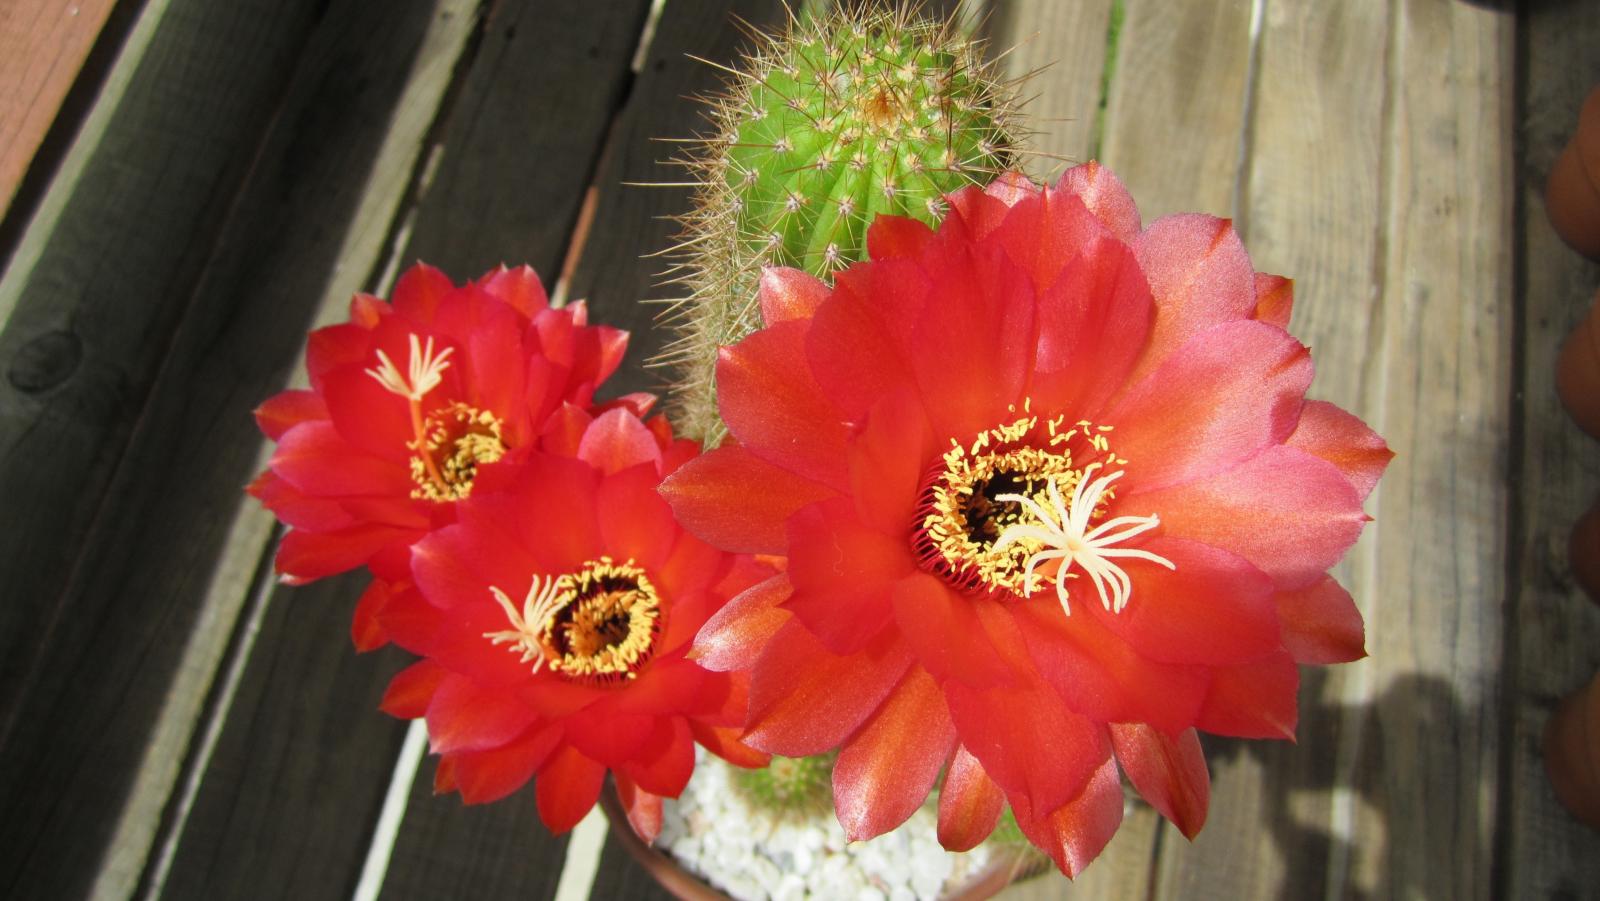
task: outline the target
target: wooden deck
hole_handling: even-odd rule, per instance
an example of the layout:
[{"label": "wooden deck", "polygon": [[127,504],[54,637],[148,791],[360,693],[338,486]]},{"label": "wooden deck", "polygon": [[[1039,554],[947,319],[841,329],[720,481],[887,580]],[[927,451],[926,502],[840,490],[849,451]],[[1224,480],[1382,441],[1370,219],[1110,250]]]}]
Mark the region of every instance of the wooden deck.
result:
[{"label": "wooden deck", "polygon": [[[402,652],[355,655],[346,634],[358,578],[285,589],[270,578],[275,525],[240,489],[266,460],[249,410],[294,377],[306,328],[339,317],[351,292],[384,288],[399,264],[421,257],[464,279],[502,261],[527,262],[636,338],[619,391],[650,386],[652,262],[638,258],[665,245],[685,192],[622,185],[672,178],[657,138],[695,132],[694,95],[718,76],[685,54],[726,61],[741,43],[729,16],[769,25],[783,16],[780,0],[669,0],[649,31],[649,0],[125,0],[82,4],[108,23],[98,42],[27,44],[22,2],[0,7],[0,46],[49,57],[90,54],[75,85],[47,78],[64,112],[44,135],[19,80],[38,69],[0,59],[4,108],[31,114],[26,136],[6,118],[0,148],[41,147],[24,179],[1,171],[0,197],[14,197],[0,237],[0,703],[0,895],[10,898],[340,898],[380,875],[382,898],[551,898],[569,849],[539,826],[530,793],[479,809],[432,796],[429,762],[408,789],[404,725],[375,711]],[[1126,180],[1146,217],[1192,209],[1233,216],[1259,268],[1298,280],[1293,331],[1312,346],[1319,373],[1312,393],[1360,413],[1399,453],[1368,510],[1377,518],[1339,571],[1367,615],[1369,660],[1305,674],[1298,745],[1207,740],[1214,781],[1210,825],[1192,846],[1148,810],[1137,811],[1076,886],[1054,876],[1008,889],[1012,898],[1600,898],[1600,835],[1575,824],[1551,798],[1537,747],[1553,703],[1600,667],[1600,613],[1570,583],[1566,530],[1600,490],[1600,450],[1563,417],[1551,386],[1555,350],[1600,283],[1600,269],[1565,249],[1544,221],[1541,182],[1600,67],[1600,1],[1244,0],[966,0],[1015,73],[1048,66],[1026,85],[1042,148],[1070,159],[1101,158]],[[604,845],[590,894],[594,899],[663,897],[615,844]],[[392,782],[405,809],[392,834],[380,823]],[[596,227],[574,256],[574,227],[588,204]]]}]

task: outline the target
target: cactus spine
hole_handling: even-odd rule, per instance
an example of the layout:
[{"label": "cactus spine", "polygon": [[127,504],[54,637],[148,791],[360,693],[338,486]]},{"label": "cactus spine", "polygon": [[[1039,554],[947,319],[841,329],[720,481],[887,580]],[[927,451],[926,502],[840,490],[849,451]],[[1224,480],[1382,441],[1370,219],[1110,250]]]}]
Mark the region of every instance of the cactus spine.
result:
[{"label": "cactus spine", "polygon": [[864,258],[866,229],[874,216],[885,212],[935,223],[944,211],[942,195],[970,183],[983,182],[1012,164],[1015,125],[1010,92],[983,59],[981,45],[962,36],[955,24],[924,21],[903,9],[836,12],[815,20],[792,20],[785,35],[765,38],[734,73],[725,93],[711,100],[712,135],[687,162],[700,181],[692,210],[685,217],[672,280],[690,291],[668,314],[678,337],[655,363],[675,367],[672,416],[680,432],[714,446],[725,432],[716,408],[714,372],[717,347],[736,342],[760,325],[755,292],[763,266],[796,266],[828,281],[837,270]]}]

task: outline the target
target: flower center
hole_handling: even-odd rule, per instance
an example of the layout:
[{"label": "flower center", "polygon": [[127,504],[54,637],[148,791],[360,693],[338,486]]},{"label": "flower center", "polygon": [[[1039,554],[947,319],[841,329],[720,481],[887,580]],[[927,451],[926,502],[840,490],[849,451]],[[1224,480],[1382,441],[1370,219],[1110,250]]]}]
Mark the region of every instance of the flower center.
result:
[{"label": "flower center", "polygon": [[507,450],[502,440],[502,423],[490,413],[456,401],[425,417],[419,436],[406,444],[414,453],[410,460],[410,472],[417,486],[410,494],[414,498],[445,502],[459,500],[469,496],[478,465],[499,461]]},{"label": "flower center", "polygon": [[1066,581],[1087,573],[1106,608],[1120,613],[1133,593],[1130,579],[1113,558],[1136,557],[1174,568],[1171,562],[1150,552],[1116,546],[1159,525],[1157,516],[1106,517],[1115,493],[1112,485],[1124,472],[1099,473],[1104,467],[1127,464],[1111,451],[1107,435],[1112,428],[1083,421],[1067,426],[1064,415],[1044,420],[1024,403],[1021,417],[981,433],[967,446],[956,442],[928,474],[914,520],[912,542],[920,566],[961,590],[1028,597],[1052,574],[1061,607],[1070,614]]},{"label": "flower center", "polygon": [[495,645],[506,643],[537,671],[546,666],[575,680],[602,683],[634,678],[653,654],[663,627],[664,612],[660,597],[643,570],[630,560],[620,565],[602,556],[587,563],[575,573],[552,577],[534,575],[520,613],[505,592],[493,585],[490,590],[511,623],[511,630],[483,633]]}]

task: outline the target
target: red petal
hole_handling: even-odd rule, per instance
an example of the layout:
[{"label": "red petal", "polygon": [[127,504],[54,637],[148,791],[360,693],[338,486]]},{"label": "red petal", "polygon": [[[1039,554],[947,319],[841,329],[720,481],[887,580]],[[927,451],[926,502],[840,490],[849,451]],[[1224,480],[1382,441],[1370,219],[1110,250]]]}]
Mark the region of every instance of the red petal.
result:
[{"label": "red petal", "polygon": [[537,714],[512,697],[491,688],[487,689],[466,678],[452,675],[442,681],[433,696],[426,713],[431,750],[443,754],[461,750],[478,750],[504,745],[516,738],[537,720]]},{"label": "red petal", "polygon": [[660,490],[683,527],[713,545],[729,551],[776,554],[785,553],[787,537],[785,522],[794,512],[814,502],[836,494],[834,490],[774,466],[738,446],[723,446],[688,462],[663,481]]},{"label": "red petal", "polygon": [[647,752],[646,743],[652,736],[652,730],[657,728],[659,717],[653,714],[618,712],[605,703],[592,705],[578,715],[568,718],[565,723],[567,740],[586,756],[605,766],[617,768],[637,755]]},{"label": "red petal", "polygon": [[1216,325],[1250,317],[1256,305],[1254,271],[1240,239],[1229,221],[1204,214],[1182,214],[1160,218],[1141,234],[1135,247],[1159,309],[1153,335],[1140,372],[1146,372],[1196,335]]},{"label": "red petal", "polygon": [[573,828],[592,808],[597,800],[605,777],[606,768],[584,756],[570,745],[562,745],[540,769],[536,781],[536,797],[541,820],[552,833],[561,834]]},{"label": "red petal", "polygon": [[1137,238],[1141,225],[1141,219],[1132,197],[1114,173],[1096,162],[1092,161],[1067,170],[1056,185],[1056,190],[1076,196],[1120,241],[1131,243]]},{"label": "red petal", "polygon": [[284,434],[271,461],[271,468],[279,476],[299,490],[310,494],[326,496],[395,495],[408,496],[414,485],[404,463],[374,456],[346,442],[327,420],[312,420],[294,427]]},{"label": "red petal", "polygon": [[[670,508],[657,492],[659,477],[653,465],[640,465],[617,473],[603,480],[595,497],[602,539],[609,554],[617,559],[631,558],[640,565],[653,570],[665,563],[680,533]],[[722,559],[714,557],[712,561],[719,565]]]},{"label": "red petal", "polygon": [[748,451],[775,465],[811,480],[842,488],[848,483],[843,464],[846,433],[841,413],[822,392],[813,377],[803,348],[809,321],[793,320],[768,327],[719,352],[717,375],[719,409],[730,431]]},{"label": "red petal", "polygon": [[1032,842],[1051,856],[1060,870],[1070,878],[1082,872],[1104,848],[1120,825],[1123,814],[1124,800],[1115,760],[1107,759],[1096,771],[1079,796],[1045,816],[1036,816],[1026,798],[1013,798],[1013,806],[1019,825]]},{"label": "red petal", "polygon": [[798,319],[809,319],[830,293],[826,284],[803,270],[785,267],[769,267],[762,270],[758,295],[764,324],[768,326],[781,322]]},{"label": "red petal", "polygon": [[921,806],[955,743],[955,733],[940,688],[926,670],[913,665],[869,720],[846,742],[834,768],[832,777],[836,813],[849,841],[872,839],[903,823]]},{"label": "red petal", "polygon": [[878,707],[912,662],[910,652],[889,631],[860,653],[844,656],[830,654],[799,622],[789,622],[770,641],[752,672],[750,688],[750,724],[744,740],[763,751],[789,757],[811,756],[836,747]]},{"label": "red petal", "polygon": [[870,258],[874,260],[883,260],[895,257],[917,257],[933,242],[935,233],[929,226],[918,220],[906,217],[883,214],[874,218],[867,231],[867,247]]},{"label": "red petal", "polygon": [[900,632],[909,646],[916,651],[919,662],[941,681],[955,679],[977,688],[1006,684],[1014,678],[973,608],[977,604],[997,603],[987,598],[971,598],[953,590],[933,576],[918,572],[896,583],[892,592],[893,608]]},{"label": "red petal", "polygon": [[1282,625],[1284,646],[1298,663],[1325,664],[1349,662],[1365,657],[1363,619],[1349,593],[1332,576],[1325,576],[1310,588],[1279,592],[1274,598]]},{"label": "red petal", "polygon": [[957,745],[944,780],[939,799],[938,836],[941,845],[947,850],[961,852],[971,850],[989,836],[997,825],[1004,806],[1004,793],[987,775],[978,761],[961,745]]},{"label": "red petal", "polygon": [[1193,723],[1206,694],[1209,679],[1204,667],[1157,663],[1141,655],[1086,610],[1067,618],[1053,599],[1035,599],[1011,607],[1020,634],[1041,677],[1072,710],[1098,722],[1134,721],[1150,723],[1168,731],[1179,731]]},{"label": "red petal", "polygon": [[662,797],[639,788],[625,776],[617,775],[614,780],[620,802],[625,811],[630,825],[634,831],[647,845],[652,844],[659,833],[662,823]]},{"label": "red petal", "polygon": [[1256,300],[1255,319],[1287,329],[1290,323],[1293,301],[1293,280],[1284,277],[1265,273],[1256,273],[1255,278]]},{"label": "red petal", "polygon": [[315,532],[337,531],[355,525],[356,521],[341,500],[306,495],[279,477],[269,469],[261,473],[247,488],[248,493],[255,497],[283,523],[294,528]]},{"label": "red petal", "polygon": [[1195,724],[1199,729],[1216,734],[1245,738],[1270,738],[1293,739],[1297,717],[1298,670],[1293,659],[1285,652],[1262,661],[1214,669],[1209,693]]},{"label": "red petal", "polygon": [[1104,239],[1119,245],[1079,199],[1049,188],[1033,200],[1023,201],[1011,209],[992,239],[1001,243],[1011,259],[1030,273],[1036,290],[1041,291],[1054,287],[1064,267],[1098,241]]},{"label": "red petal", "polygon": [[1365,425],[1360,419],[1332,404],[1320,401],[1308,401],[1302,411],[1298,424],[1286,443],[1332,463],[1340,470],[1355,488],[1359,497],[1364,500],[1376,486],[1380,477],[1394,455],[1380,436]]},{"label": "red petal", "polygon": [[403,669],[392,678],[379,705],[380,710],[398,718],[407,719],[418,719],[425,716],[427,708],[441,681],[448,675],[448,671],[431,660],[424,659]]},{"label": "red petal", "polygon": [[789,551],[788,576],[794,590],[785,605],[831,653],[852,654],[881,632],[895,614],[889,598],[896,582],[914,569],[907,542],[869,528],[856,520],[854,505],[846,498],[815,503],[789,518]]},{"label": "red petal", "polygon": [[1237,322],[1215,327],[1175,350],[1163,364],[1125,395],[1106,419],[1116,428],[1109,436],[1116,455],[1129,461],[1129,490],[1140,492],[1186,482],[1229,467],[1284,439],[1294,430],[1313,372],[1308,349],[1277,327],[1254,322]]},{"label": "red petal", "polygon": [[453,763],[451,774],[454,788],[458,789],[465,804],[488,803],[508,796],[525,785],[556,746],[561,736],[559,725],[531,729],[516,741],[503,747],[477,752],[462,752],[452,755]]},{"label": "red petal", "polygon": [[779,605],[790,596],[792,588],[786,575],[780,574],[756,585],[735,597],[705,623],[696,638],[692,655],[701,666],[713,671],[747,670],[753,666],[768,642],[792,616]]},{"label": "red petal", "polygon": [[1032,392],[1036,409],[1074,411],[1071,421],[1097,416],[1113,396],[1125,386],[1133,366],[1143,352],[1155,316],[1151,294],[1131,250],[1119,242],[1100,239],[1069,260],[1052,286],[1039,297],[1039,335]]},{"label": "red petal", "polygon": [[1306,587],[1318,581],[1355,541],[1367,517],[1361,512],[1360,499],[1347,480],[1331,464],[1289,447],[1279,446],[1270,448],[1231,470],[1188,484],[1126,498],[1125,504],[1141,503],[1160,515],[1163,535],[1193,539],[1238,553],[1273,578],[1279,588]]},{"label": "red petal", "polygon": [[912,522],[928,460],[937,458],[932,434],[919,400],[913,393],[906,391],[883,399],[869,413],[865,427],[849,447],[850,485],[857,513],[863,523],[904,542],[908,524]]},{"label": "red petal", "polygon": [[618,768],[642,788],[659,795],[676,797],[680,795],[694,769],[694,743],[688,726],[682,717],[675,717],[664,721],[666,740],[658,743],[645,756],[624,760]]},{"label": "red petal", "polygon": [[805,348],[812,373],[827,395],[845,417],[858,422],[882,397],[917,388],[897,334],[920,316],[932,286],[927,275],[914,261],[897,259],[851,268],[836,274],[833,296],[819,307],[810,322]]},{"label": "red petal", "polygon": [[654,435],[639,419],[626,409],[615,408],[602,414],[587,427],[578,447],[577,456],[609,476],[628,468],[648,464],[657,472],[661,461],[661,448]]},{"label": "red petal", "polygon": [[291,427],[308,420],[329,418],[327,409],[320,396],[309,390],[285,390],[264,402],[253,412],[259,427],[269,439],[278,440]]},{"label": "red petal", "polygon": [[944,238],[952,227],[958,229],[954,234],[967,241],[977,242],[985,239],[1001,226],[1015,204],[1030,194],[1038,192],[1038,188],[1028,181],[1024,187],[1014,180],[998,185],[993,192],[972,185],[946,195],[951,208],[940,236]]},{"label": "red petal", "polygon": [[449,278],[437,269],[424,263],[418,262],[400,276],[394,288],[392,301],[395,311],[424,323],[431,323],[438,308],[445,296],[454,291],[455,287]]},{"label": "red petal", "polygon": [[1116,759],[1141,795],[1188,838],[1193,840],[1205,823],[1209,800],[1209,779],[1206,761],[1195,729],[1186,729],[1174,739],[1143,723],[1111,723],[1110,730]]},{"label": "red petal", "polygon": [[548,307],[548,297],[536,272],[529,266],[523,265],[513,269],[502,266],[485,275],[478,283],[481,288],[525,316],[530,317]]},{"label": "red petal", "polygon": [[587,428],[593,421],[593,415],[581,407],[564,402],[549,415],[542,426],[539,437],[539,447],[545,452],[561,456],[577,457],[579,445]]},{"label": "red petal", "polygon": [[1071,711],[1052,689],[1037,683],[983,690],[973,689],[953,680],[944,684],[947,701],[962,744],[981,762],[985,771],[1013,800],[1026,799],[1037,809],[1052,810],[1078,796],[1111,752],[1103,726]]},{"label": "red petal", "polygon": [[[1085,609],[1144,656],[1156,661],[1178,664],[1228,664],[1252,661],[1281,648],[1280,627],[1272,598],[1274,590],[1271,580],[1247,561],[1227,551],[1191,541],[1160,537],[1141,543],[1140,548],[1169,560],[1177,567],[1172,570],[1146,560],[1125,558],[1118,560],[1134,585],[1130,602],[1120,614],[1106,611],[1093,591],[1075,593]],[[1085,586],[1087,578],[1078,580],[1078,586]]]},{"label": "red petal", "polygon": [[769,764],[772,755],[752,749],[738,739],[743,729],[736,727],[716,727],[707,725],[700,721],[691,719],[688,724],[697,742],[729,763],[744,768],[763,768]]},{"label": "red petal", "polygon": [[359,599],[352,620],[351,639],[358,652],[365,652],[377,649],[387,644],[389,639],[379,620],[380,613],[390,598],[389,586],[385,580],[375,578],[365,589]]},{"label": "red petal", "polygon": [[393,543],[409,544],[421,536],[416,530],[383,526],[360,526],[345,530],[317,533],[292,530],[283,537],[276,554],[275,567],[291,584],[302,584],[352,569],[366,563],[372,556]]}]

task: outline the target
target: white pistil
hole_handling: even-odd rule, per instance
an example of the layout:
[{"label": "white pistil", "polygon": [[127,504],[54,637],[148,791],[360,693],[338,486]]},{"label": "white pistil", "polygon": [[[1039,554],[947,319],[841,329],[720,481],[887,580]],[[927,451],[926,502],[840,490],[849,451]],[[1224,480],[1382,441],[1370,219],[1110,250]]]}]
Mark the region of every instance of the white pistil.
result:
[{"label": "white pistil", "polygon": [[365,372],[379,382],[385,389],[418,403],[434,388],[442,382],[442,372],[449,367],[448,359],[455,348],[447,348],[434,357],[434,340],[432,336],[428,337],[425,348],[416,334],[412,333],[409,339],[410,352],[409,367],[409,378],[399,370],[382,349],[375,351],[380,362],[378,367],[366,369]]},{"label": "white pistil", "polygon": [[1024,597],[1033,591],[1033,570],[1037,564],[1053,559],[1061,560],[1055,579],[1056,592],[1064,612],[1071,615],[1065,580],[1077,576],[1068,572],[1074,563],[1091,577],[1106,610],[1119,614],[1131,600],[1132,580],[1112,558],[1138,558],[1176,570],[1174,562],[1142,549],[1115,547],[1120,543],[1160,525],[1158,516],[1120,516],[1089,529],[1089,519],[1112,483],[1125,473],[1120,470],[1091,481],[1091,474],[1102,464],[1092,463],[1082,471],[1069,507],[1064,503],[1054,477],[1047,484],[1052,510],[1048,510],[1031,498],[1018,494],[1002,494],[995,499],[1021,504],[1037,521],[1016,524],[1005,530],[991,548],[995,553],[1024,538],[1036,539],[1046,548],[1028,558],[1024,574]]},{"label": "white pistil", "polygon": [[504,610],[512,626],[512,630],[482,633],[495,645],[510,643],[512,651],[522,651],[521,664],[534,660],[533,672],[538,673],[546,661],[545,652],[539,637],[549,619],[562,605],[566,599],[560,585],[562,580],[556,577],[543,578],[534,574],[521,611],[516,609],[508,595],[495,585],[490,587],[491,593]]}]

